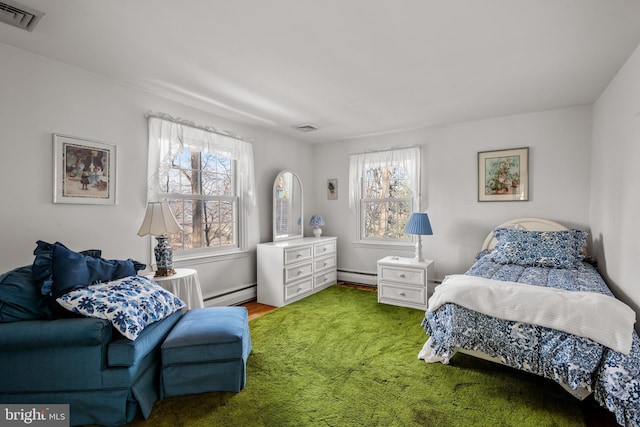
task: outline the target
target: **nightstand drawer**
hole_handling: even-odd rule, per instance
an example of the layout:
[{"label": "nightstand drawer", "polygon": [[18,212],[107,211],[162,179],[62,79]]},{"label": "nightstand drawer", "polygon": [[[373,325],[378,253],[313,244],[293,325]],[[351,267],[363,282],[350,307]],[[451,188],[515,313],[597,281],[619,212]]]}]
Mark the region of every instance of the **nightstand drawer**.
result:
[{"label": "nightstand drawer", "polygon": [[335,254],[333,255],[321,258],[317,260],[315,260],[314,265],[314,272],[319,272],[323,270],[331,268],[335,269],[336,267],[336,258]]},{"label": "nightstand drawer", "polygon": [[309,277],[308,279],[285,286],[285,292],[284,299],[287,300],[306,293],[311,291],[313,288],[313,278]]},{"label": "nightstand drawer", "polygon": [[308,263],[303,263],[289,266],[285,268],[284,275],[285,283],[287,283],[312,275],[313,271],[313,266],[312,262],[306,262]]},{"label": "nightstand drawer", "polygon": [[336,241],[334,240],[332,241],[316,244],[314,246],[314,256],[318,257],[326,254],[335,253],[336,251]]},{"label": "nightstand drawer", "polygon": [[424,285],[425,281],[425,273],[424,269],[416,269],[382,266],[381,269],[380,280],[399,282],[407,284]]},{"label": "nightstand drawer", "polygon": [[378,286],[379,300],[383,302],[387,300],[395,302],[407,303],[426,307],[427,300],[426,289],[425,287],[420,287],[406,286],[382,282]]},{"label": "nightstand drawer", "polygon": [[297,262],[306,260],[307,259],[311,259],[313,256],[313,248],[310,244],[309,246],[300,247],[289,249],[284,250],[284,264],[286,265]]}]

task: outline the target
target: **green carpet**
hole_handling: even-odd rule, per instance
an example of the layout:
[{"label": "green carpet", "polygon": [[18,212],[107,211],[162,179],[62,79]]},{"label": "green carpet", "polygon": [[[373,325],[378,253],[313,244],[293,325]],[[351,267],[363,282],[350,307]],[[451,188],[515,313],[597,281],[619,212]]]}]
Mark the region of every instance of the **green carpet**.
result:
[{"label": "green carpet", "polygon": [[334,286],[307,298],[250,321],[253,350],[247,363],[247,386],[239,393],[209,393],[167,399],[157,402],[149,419],[132,422],[131,426],[175,427],[182,426],[432,426],[438,427],[471,426],[584,426],[580,403],[552,381],[460,354],[449,365],[427,364],[416,356],[427,338],[420,325],[424,313],[419,310],[378,304],[376,292]]}]

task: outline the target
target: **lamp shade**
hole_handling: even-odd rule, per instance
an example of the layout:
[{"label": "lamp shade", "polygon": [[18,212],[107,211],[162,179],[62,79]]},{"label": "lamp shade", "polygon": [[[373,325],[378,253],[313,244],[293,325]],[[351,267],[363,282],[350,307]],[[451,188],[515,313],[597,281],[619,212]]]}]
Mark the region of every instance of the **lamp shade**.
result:
[{"label": "lamp shade", "polygon": [[181,228],[166,202],[149,202],[147,208],[144,220],[138,232],[138,236],[147,236],[145,235],[161,236],[182,230]]},{"label": "lamp shade", "polygon": [[408,234],[421,235],[431,235],[433,234],[429,218],[427,213],[412,213],[405,227],[404,232]]},{"label": "lamp shade", "polygon": [[310,221],[309,225],[315,227],[324,226],[325,224],[323,217],[320,215],[312,215]]}]

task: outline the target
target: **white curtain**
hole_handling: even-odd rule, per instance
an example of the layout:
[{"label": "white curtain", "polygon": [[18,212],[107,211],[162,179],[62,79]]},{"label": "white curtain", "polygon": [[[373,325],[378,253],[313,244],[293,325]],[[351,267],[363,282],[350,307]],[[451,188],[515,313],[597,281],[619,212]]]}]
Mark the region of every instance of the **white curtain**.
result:
[{"label": "white curtain", "polygon": [[414,206],[414,210],[419,210],[420,161],[420,149],[417,147],[353,154],[350,157],[349,182],[349,205],[351,209],[356,210],[358,209],[362,188],[361,184],[364,171],[372,167],[394,167],[399,166],[403,168],[408,178],[408,184],[413,196]]},{"label": "white curtain", "polygon": [[236,161],[236,170],[238,182],[238,191],[241,195],[247,214],[255,207],[255,183],[252,144],[234,136],[227,135],[211,128],[199,127],[192,123],[179,119],[175,119],[163,113],[153,113],[148,115],[149,134],[148,167],[148,201],[159,201],[162,197],[162,185],[161,180],[167,173],[174,157],[184,148],[231,158]]}]

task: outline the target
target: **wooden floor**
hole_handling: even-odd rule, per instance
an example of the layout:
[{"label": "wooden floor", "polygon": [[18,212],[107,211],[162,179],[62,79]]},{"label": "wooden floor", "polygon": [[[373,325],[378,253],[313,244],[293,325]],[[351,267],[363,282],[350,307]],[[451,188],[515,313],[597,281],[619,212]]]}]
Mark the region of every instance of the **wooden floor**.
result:
[{"label": "wooden floor", "polygon": [[272,311],[278,308],[272,306],[259,303],[256,301],[251,301],[246,303],[242,304],[242,306],[246,307],[248,311],[249,316],[249,320],[259,317]]},{"label": "wooden floor", "polygon": [[[614,415],[594,402],[591,396],[582,402],[583,411],[586,427],[614,427],[619,426],[615,419]],[[276,307],[259,303],[254,300],[241,305],[247,308],[249,316],[249,320],[261,316],[277,309]],[[338,286],[343,286],[376,292],[378,288],[370,286],[346,283],[338,283]]]}]

